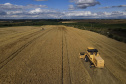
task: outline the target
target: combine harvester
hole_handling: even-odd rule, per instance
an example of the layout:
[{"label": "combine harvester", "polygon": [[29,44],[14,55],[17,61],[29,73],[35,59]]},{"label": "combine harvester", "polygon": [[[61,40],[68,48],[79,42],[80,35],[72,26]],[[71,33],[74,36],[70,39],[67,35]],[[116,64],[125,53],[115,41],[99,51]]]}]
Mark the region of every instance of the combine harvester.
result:
[{"label": "combine harvester", "polygon": [[89,46],[86,50],[86,52],[80,52],[79,54],[80,58],[81,58],[85,59],[85,63],[86,62],[90,61],[90,67],[94,66],[100,68],[104,68],[104,61],[100,56],[97,49],[90,47]]}]

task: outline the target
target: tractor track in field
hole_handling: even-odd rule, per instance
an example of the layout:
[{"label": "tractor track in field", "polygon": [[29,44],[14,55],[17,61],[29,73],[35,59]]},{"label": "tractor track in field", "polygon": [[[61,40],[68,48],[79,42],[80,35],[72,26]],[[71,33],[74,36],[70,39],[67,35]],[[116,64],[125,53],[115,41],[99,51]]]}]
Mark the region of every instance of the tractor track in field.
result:
[{"label": "tractor track in field", "polygon": [[[107,84],[108,82],[104,81],[104,78],[106,77],[107,78],[107,80],[111,81],[110,83],[114,84],[113,83],[121,84],[122,82],[118,77],[116,77],[109,68],[108,69],[106,65],[104,69],[99,69],[94,67],[90,68],[89,65],[91,64],[89,62],[84,62],[84,59],[81,59],[81,60],[84,66],[87,70],[91,78],[91,77],[94,84],[96,84],[103,81],[103,84],[106,83]],[[82,48],[83,49],[83,47],[78,45],[81,44],[83,42],[82,40],[84,39],[81,36],[76,33],[75,33],[73,31],[74,35],[76,35],[79,36],[80,38],[82,38],[80,41],[80,43],[78,44],[78,43],[76,43],[76,46],[79,46],[80,50]],[[97,79],[97,77],[99,77],[100,78],[100,80],[95,81]],[[111,77],[110,79],[108,78],[109,75]],[[116,80],[114,82],[112,80]],[[104,74],[104,73],[106,73]],[[105,75],[103,76],[103,75]],[[96,77],[96,76],[98,76]],[[104,77],[104,76],[106,76]],[[69,35],[70,36],[70,35]],[[108,76],[107,76],[108,75]]]},{"label": "tractor track in field", "polygon": [[[68,67],[69,71],[68,69],[69,73],[69,77],[70,81],[69,84],[72,84],[71,79],[71,73],[70,64],[68,52],[67,42],[66,35],[64,35],[66,47],[67,58],[68,62],[68,65],[69,69]],[[65,32],[66,34],[66,31]]]},{"label": "tractor track in field", "polygon": [[[111,52],[113,54],[113,56],[115,56],[115,58],[119,55],[116,54],[114,52],[118,52],[118,53],[124,54],[124,52],[123,51],[118,50],[118,48],[113,48],[116,47],[116,46],[113,47],[113,46],[110,45],[110,44],[107,43],[107,44],[103,41],[101,39],[97,39],[97,38],[92,38],[94,36],[88,35],[89,37],[91,39],[89,40],[90,42],[89,43],[95,42],[96,39],[97,39],[98,43],[101,43],[104,48],[105,49],[109,52],[110,50],[114,50],[114,52]],[[119,59],[114,59],[114,61],[116,61],[116,63],[118,63],[119,66],[125,69],[125,66],[122,66],[122,64],[125,64],[125,57],[121,57],[120,55]],[[106,69],[106,72],[108,71],[108,72],[110,72],[111,76],[113,76],[115,79],[118,79],[120,81],[120,83],[123,81],[120,78],[117,77],[118,76],[113,73],[113,71],[110,68],[108,68],[108,66],[105,66]],[[101,53],[106,54],[106,56],[108,57],[108,55],[111,60],[113,60],[113,57],[109,56],[109,54],[108,53],[104,53],[104,52]],[[93,71],[91,71],[89,70],[92,74],[89,75],[92,75],[92,76],[95,75],[95,70],[93,69]],[[79,37],[79,36],[82,38],[81,34],[77,33]],[[118,60],[120,59],[120,60],[122,60],[121,62],[118,62]],[[96,43],[92,44],[97,47],[96,45]],[[107,47],[109,47],[108,49]],[[84,66],[86,66],[85,64]],[[86,38],[88,40],[88,39]],[[104,46],[105,46],[105,47]]]},{"label": "tractor track in field", "polygon": [[123,81],[111,72],[111,71],[107,66],[103,66],[110,72],[110,74],[116,78],[118,80],[119,80],[120,83],[123,83]]},{"label": "tractor track in field", "polygon": [[60,84],[63,84],[63,28],[62,31],[62,83]]},{"label": "tractor track in field", "polygon": [[[64,63],[63,59],[64,61],[64,55],[67,59],[68,67],[69,74],[69,77],[70,81],[69,79],[69,84],[71,84],[71,76],[70,72],[71,74],[70,67],[69,59],[68,52],[67,41],[66,37],[65,33],[66,35],[66,30],[63,26],[62,31],[62,84],[64,84],[63,80],[64,76],[63,77],[64,72],[63,69],[64,71],[63,67],[64,67],[63,63]],[[66,52],[66,57],[64,53],[65,52]],[[66,48],[66,49],[64,52],[64,48]],[[64,46],[64,44],[65,44],[65,45]]]},{"label": "tractor track in field", "polygon": [[[33,42],[38,39],[38,38],[42,36],[52,30],[49,30],[36,37],[31,40],[22,46],[10,55],[4,60],[1,62],[0,63],[0,69],[1,69],[6,65],[14,58],[24,49],[28,46]],[[37,33],[41,31],[36,31],[38,32],[34,32]],[[34,36],[34,33],[33,34]],[[31,35],[32,35],[32,34],[31,33]]]},{"label": "tractor track in field", "polygon": [[[111,50],[115,50],[114,51],[122,54],[125,55],[125,52],[123,51],[118,50],[118,49],[115,45],[114,47],[107,43],[107,45],[103,40],[102,42],[103,39],[91,38],[94,36],[88,35],[90,39],[89,41],[92,42],[90,43],[95,42],[95,39],[97,39],[98,42],[102,44],[102,46],[107,46],[105,47],[104,48],[109,51]],[[121,57],[119,58],[124,61],[125,58]],[[80,37],[81,37],[81,35],[77,33]],[[98,46],[95,44],[95,45],[93,44],[94,46]],[[108,47],[110,48],[105,48]],[[114,52],[113,54],[115,54]],[[97,44],[98,44],[98,43],[97,42]],[[101,47],[101,46],[100,45],[100,47]]]},{"label": "tractor track in field", "polygon": [[[85,62],[84,59],[81,59],[82,62],[84,66],[87,70],[89,74],[92,79],[93,83],[96,84],[103,81],[103,83],[104,81],[105,83],[104,78],[102,75],[103,75],[108,79],[106,80],[112,80],[106,77],[108,76],[106,75],[110,75],[112,79],[118,81],[115,83],[120,84],[123,82],[115,76],[110,70],[110,69],[105,66],[104,65],[104,69],[100,69],[95,67],[90,68],[90,66],[89,68],[90,62]],[[97,80],[96,82],[97,77],[99,77],[100,76],[100,80]],[[114,82],[112,81],[109,83],[113,84],[115,81]],[[106,81],[106,83],[107,83],[107,82]],[[99,74],[100,74],[100,75],[99,75]]]},{"label": "tractor track in field", "polygon": [[[1,40],[0,38],[0,42],[8,41],[8,40],[18,37],[22,34],[27,33],[27,31],[23,32],[22,31],[19,35],[13,36],[7,39],[1,41]],[[37,32],[30,33],[32,34],[40,31],[35,31]],[[29,35],[30,35],[30,34],[29,33]],[[26,34],[26,36],[27,36],[27,35]],[[21,38],[22,38],[22,37],[21,36]]]},{"label": "tractor track in field", "polygon": [[[117,49],[115,45],[114,47],[107,43],[107,44],[103,41],[101,39],[97,39],[97,42],[98,40],[100,44],[101,42],[102,46],[106,46],[103,48],[105,49],[109,52],[111,50],[115,51],[110,53],[114,56],[114,58],[118,57],[118,59],[114,59],[114,63],[116,61],[117,64],[121,67],[125,69],[125,66],[122,66],[122,64],[125,64],[126,60],[125,62],[125,57],[118,56],[120,57],[117,56],[119,55],[113,52],[117,52],[120,53],[124,55],[125,53],[122,51],[118,50],[118,47]],[[119,80],[121,84],[122,80],[121,79],[117,77],[117,74],[116,76],[110,68],[107,67],[109,66],[105,66],[106,70],[110,72],[111,76],[115,77],[114,78]],[[91,38],[89,41],[91,42],[95,42],[95,39],[97,38],[93,38],[91,37],[93,36],[89,35],[89,38]],[[104,55],[105,53],[107,57],[109,57],[109,59],[113,60],[113,57],[109,56],[110,55],[107,53],[102,52]],[[118,62],[118,60],[123,60],[120,62]],[[97,45],[92,44],[95,46]],[[78,34],[78,35],[82,36],[79,34]],[[107,47],[108,47],[108,48],[107,49]]]},{"label": "tractor track in field", "polygon": [[34,32],[25,36],[26,37],[22,37],[18,39],[12,43],[8,44],[5,46],[0,46],[1,47],[0,51],[4,52],[7,48],[11,48],[12,47],[16,44],[25,40],[26,40],[40,32],[42,32],[40,30],[35,32]]}]

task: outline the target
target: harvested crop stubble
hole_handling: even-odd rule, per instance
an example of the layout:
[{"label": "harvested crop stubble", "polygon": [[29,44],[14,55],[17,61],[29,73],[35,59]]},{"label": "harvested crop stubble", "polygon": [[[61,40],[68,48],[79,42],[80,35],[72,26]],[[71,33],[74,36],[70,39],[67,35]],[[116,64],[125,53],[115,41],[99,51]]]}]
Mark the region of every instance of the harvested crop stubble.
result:
[{"label": "harvested crop stubble", "polygon": [[[3,28],[0,29],[0,33],[3,37],[0,38],[0,44],[2,44],[0,48],[0,84],[23,84],[21,83],[28,84],[61,84],[111,84],[121,84],[126,83],[126,59],[125,55],[126,53],[126,44],[119,42],[96,33],[84,30],[77,29],[60,25],[59,26],[55,25],[49,25],[45,26],[41,26],[45,29],[41,31],[41,27],[21,27],[15,28],[11,27],[7,29]],[[89,46],[91,46],[97,48],[101,54],[100,53],[101,57],[105,60],[105,68],[103,69],[93,68],[89,68],[89,63],[85,63],[84,60],[80,59],[78,56],[79,52],[84,51]],[[10,32],[11,30],[16,32]],[[5,33],[2,32],[4,31]]]}]

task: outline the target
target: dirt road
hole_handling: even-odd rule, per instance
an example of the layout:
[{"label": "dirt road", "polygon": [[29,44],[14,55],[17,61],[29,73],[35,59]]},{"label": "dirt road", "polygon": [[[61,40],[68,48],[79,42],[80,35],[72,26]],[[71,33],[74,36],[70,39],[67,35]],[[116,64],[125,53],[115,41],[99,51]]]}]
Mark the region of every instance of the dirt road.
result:
[{"label": "dirt road", "polygon": [[[43,31],[41,27],[18,27],[0,28],[0,84],[125,84],[126,82],[125,77],[126,79],[126,44],[124,43],[119,42],[96,33],[84,30],[82,30],[70,27],[61,26],[53,26],[49,25],[51,26],[43,26],[44,30]],[[105,60],[105,68],[103,69],[99,69],[94,67],[92,68],[89,67],[89,63],[85,62],[84,61],[84,60],[79,58],[78,54],[80,53],[78,52],[84,51],[89,46],[94,47],[98,49],[102,58]]]}]

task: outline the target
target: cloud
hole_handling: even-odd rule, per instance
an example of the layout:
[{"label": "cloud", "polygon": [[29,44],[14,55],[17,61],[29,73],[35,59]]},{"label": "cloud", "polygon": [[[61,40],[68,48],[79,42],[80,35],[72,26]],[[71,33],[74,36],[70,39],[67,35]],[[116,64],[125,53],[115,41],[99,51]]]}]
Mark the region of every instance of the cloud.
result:
[{"label": "cloud", "polygon": [[99,4],[101,3],[95,0],[70,0],[70,2],[72,2],[75,4],[75,8],[80,9],[86,9],[88,7],[94,6],[98,4]]},{"label": "cloud", "polygon": [[63,15],[64,18],[75,19],[126,19],[126,12],[117,11],[109,12],[98,12],[84,11],[67,11],[69,12],[64,12],[64,17]]},{"label": "cloud", "polygon": [[36,10],[32,10],[28,13],[34,14],[35,13],[39,13],[43,11],[39,8],[34,9]]},{"label": "cloud", "polygon": [[7,13],[3,11],[0,11],[0,15],[6,15]]},{"label": "cloud", "polygon": [[74,5],[69,5],[69,10],[75,10],[75,9]]},{"label": "cloud", "polygon": [[0,9],[3,10],[19,10],[23,8],[23,6],[18,5],[14,5],[10,3],[6,3],[4,4],[0,4]]},{"label": "cloud", "polygon": [[80,16],[78,17],[83,16],[81,17],[88,16],[92,16],[96,15],[90,12],[92,11],[68,11],[70,12],[66,12],[65,15],[66,16],[72,17],[70,16],[75,17],[77,17]]},{"label": "cloud", "polygon": [[116,11],[112,11],[114,12],[98,12],[97,15],[99,18],[103,18],[112,19],[126,19],[126,12]]},{"label": "cloud", "polygon": [[25,11],[27,10],[13,11],[9,11],[5,12],[7,13],[7,15],[3,17],[1,15],[0,18],[1,19],[7,18],[6,19],[8,18],[9,20],[11,18],[12,19],[16,19],[14,18],[19,19],[30,19],[28,18],[33,19],[46,19],[50,18],[53,19],[60,18],[63,14],[64,13],[54,10],[44,9],[40,8],[36,8],[32,10],[29,10]]},{"label": "cloud", "polygon": [[61,12],[59,11],[46,9],[37,8],[33,10],[31,10],[27,13],[32,14],[61,14]]},{"label": "cloud", "polygon": [[9,15],[14,15],[25,14],[25,11],[7,11],[6,13]]},{"label": "cloud", "polygon": [[117,6],[113,6],[101,7],[101,9],[106,9],[113,8],[117,8],[126,7],[126,5],[119,5]]},{"label": "cloud", "polygon": [[30,4],[25,6],[21,5],[14,5],[10,3],[6,3],[4,4],[0,4],[0,9],[3,10],[21,10],[33,8],[39,8],[37,7],[42,8],[47,8],[47,6],[45,5],[36,5]]},{"label": "cloud", "polygon": [[26,11],[21,10],[19,11],[10,11],[6,12],[2,11],[0,13],[0,19],[58,19],[62,18],[67,19],[102,19],[100,18],[105,19],[126,19],[126,12],[115,11],[111,12],[99,12],[83,11],[64,11],[60,12],[62,11],[52,10],[39,8],[35,8],[37,9]]},{"label": "cloud", "polygon": [[30,8],[47,8],[47,6],[45,5],[36,5],[30,4],[26,6],[23,6],[29,9]]},{"label": "cloud", "polygon": [[[20,5],[14,5],[10,3],[4,3],[6,4],[2,4],[2,7],[0,3],[0,19],[58,19],[62,18],[67,19],[95,19],[93,18],[98,19],[115,19],[113,18],[118,19],[126,19],[126,11],[121,12],[121,11],[105,12],[99,12],[83,11],[74,11],[75,7],[74,5],[70,5],[68,6],[72,9],[69,11],[63,11],[48,9],[46,8],[42,5],[34,5],[32,4],[24,6]],[[1,10],[1,8],[4,8],[4,10]],[[21,9],[22,10],[17,10],[17,9]]]}]

